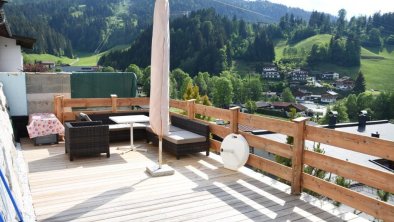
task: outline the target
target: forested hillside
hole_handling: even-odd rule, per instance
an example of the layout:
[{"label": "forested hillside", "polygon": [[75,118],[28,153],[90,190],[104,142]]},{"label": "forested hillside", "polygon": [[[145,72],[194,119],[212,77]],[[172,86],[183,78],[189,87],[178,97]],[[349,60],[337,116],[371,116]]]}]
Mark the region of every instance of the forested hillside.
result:
[{"label": "forested hillside", "polygon": [[[249,61],[264,62],[272,62],[275,57],[273,44],[269,29],[264,26],[249,24],[242,20],[231,19],[219,15],[212,9],[206,9],[191,13],[189,16],[181,17],[172,21],[170,25],[171,29],[171,69],[180,68],[194,76],[200,71],[216,74],[231,67],[233,59],[244,59]],[[130,49],[117,52],[115,51],[101,57],[99,64],[106,66],[110,66],[120,69],[125,69],[131,63],[136,64],[141,67],[147,67],[150,63],[150,57],[152,28],[149,28],[141,34],[132,45]]]},{"label": "forested hillside", "polygon": [[[43,0],[37,1],[15,0],[6,5],[6,15],[11,26],[13,33],[20,35],[30,36],[38,40],[33,51],[37,53],[48,53],[56,55],[73,56],[75,51],[92,52],[104,51],[117,45],[128,44],[139,34],[152,23],[153,6],[154,0]],[[175,18],[199,9],[213,7],[219,14],[231,17],[243,18],[245,21],[270,23],[279,21],[280,17],[289,11],[298,17],[307,18],[310,14],[300,9],[295,9],[265,1],[252,1],[224,0],[220,1],[204,0],[171,0],[171,18]]]}]

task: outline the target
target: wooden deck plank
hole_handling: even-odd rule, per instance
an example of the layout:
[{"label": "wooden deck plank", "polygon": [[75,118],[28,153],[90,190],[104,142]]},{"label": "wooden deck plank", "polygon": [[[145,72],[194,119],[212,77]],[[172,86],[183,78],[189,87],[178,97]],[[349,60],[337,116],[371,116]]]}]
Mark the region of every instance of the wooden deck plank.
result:
[{"label": "wooden deck plank", "polygon": [[[174,175],[166,177],[151,178],[144,172],[147,165],[155,163],[157,158],[157,148],[139,141],[136,142],[148,148],[148,152],[130,152],[123,155],[116,147],[127,143],[111,144],[111,156],[108,160],[104,155],[87,158],[77,158],[71,163],[64,152],[64,144],[34,147],[29,140],[22,140],[23,154],[29,168],[29,181],[34,205],[38,221],[163,221],[236,221],[251,220],[255,221],[292,219],[315,221],[339,218],[340,214],[333,214],[330,204],[318,206],[312,202],[305,201],[299,196],[290,195],[290,187],[286,185],[246,168],[242,168],[239,172],[224,169],[219,156],[212,154],[210,158],[202,154],[190,155],[177,160],[171,155],[164,153],[165,162],[172,166],[176,171]],[[310,213],[304,215],[293,211],[299,209]],[[349,220],[357,218],[354,214]]]}]

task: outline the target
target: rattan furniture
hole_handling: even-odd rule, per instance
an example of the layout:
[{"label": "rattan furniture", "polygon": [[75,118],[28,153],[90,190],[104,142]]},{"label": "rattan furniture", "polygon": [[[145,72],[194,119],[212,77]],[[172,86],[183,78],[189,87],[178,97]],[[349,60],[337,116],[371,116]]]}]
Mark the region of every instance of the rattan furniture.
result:
[{"label": "rattan furniture", "polygon": [[[209,146],[210,148],[209,139],[209,125],[193,120],[188,119],[183,117],[172,115],[171,118],[171,124],[170,131],[169,135],[163,137],[163,150],[167,151],[175,155],[178,160],[181,155],[185,155],[205,151],[207,156],[209,155]],[[158,136],[152,132],[152,131],[148,126],[146,131],[147,135],[147,142],[153,142],[151,143],[158,146]]]},{"label": "rattan furniture", "polygon": [[92,121],[88,122],[65,122],[65,152],[69,154],[70,161],[73,161],[75,156],[82,155],[95,155],[103,153],[106,153],[108,159],[110,157],[109,140],[109,129],[108,125],[103,125],[101,121]]},{"label": "rattan furniture", "polygon": [[[136,115],[144,115],[149,116],[149,112],[122,112],[120,113],[109,113],[89,114],[87,117],[93,121],[101,121],[103,125],[108,125],[109,127],[109,138],[110,142],[130,141],[130,129],[129,124],[118,124],[115,122],[109,119],[109,116],[113,116]],[[134,140],[141,140],[146,138],[146,132],[145,127],[139,127],[135,126],[133,129],[133,134]],[[78,115],[76,117],[77,121],[86,121],[89,120],[84,117],[85,116]]]}]

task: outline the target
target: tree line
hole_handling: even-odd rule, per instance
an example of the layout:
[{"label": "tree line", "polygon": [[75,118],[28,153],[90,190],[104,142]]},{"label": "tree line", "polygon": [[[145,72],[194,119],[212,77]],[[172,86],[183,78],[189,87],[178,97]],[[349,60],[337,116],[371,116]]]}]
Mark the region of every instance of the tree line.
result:
[{"label": "tree line", "polygon": [[[93,52],[98,48],[103,51],[118,45],[129,44],[138,35],[152,23],[154,0],[143,1],[139,0],[77,0],[73,1],[55,0],[39,0],[35,1],[15,0],[5,5],[6,15],[11,26],[14,34],[28,36],[37,39],[33,53],[48,53],[60,56],[65,55],[71,57],[77,52]],[[214,8],[221,14],[229,17],[236,16],[252,22],[277,22],[284,12],[290,11],[301,17],[306,17],[310,14],[303,10],[290,8],[269,2],[248,2],[233,0],[226,1],[230,4],[259,11],[261,15],[253,13],[245,13],[235,8],[229,7],[219,2],[194,0],[171,0],[170,5],[172,18],[178,17],[188,12],[206,8]]]},{"label": "tree line", "polygon": [[[232,60],[237,59],[260,62],[271,62],[275,59],[274,45],[268,29],[264,26],[248,23],[243,20],[239,20],[235,18],[231,19],[220,15],[213,9],[203,9],[173,20],[170,25],[171,53],[170,65],[171,69],[180,68],[189,73],[193,77],[200,72],[207,72],[217,75],[224,71],[232,69]],[[152,26],[146,30],[134,41],[129,49],[120,51],[114,51],[107,54],[100,58],[99,64],[106,66],[111,66],[123,70],[131,63],[144,67],[150,65]]]}]

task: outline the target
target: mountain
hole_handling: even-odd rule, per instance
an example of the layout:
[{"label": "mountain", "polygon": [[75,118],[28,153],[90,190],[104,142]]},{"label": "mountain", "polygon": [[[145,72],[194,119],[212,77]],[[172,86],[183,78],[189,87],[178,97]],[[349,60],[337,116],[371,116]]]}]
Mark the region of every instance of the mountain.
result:
[{"label": "mountain", "polygon": [[[130,44],[145,29],[151,24],[154,4],[154,0],[39,0],[35,1],[19,0],[14,0],[5,6],[6,16],[14,34],[28,36],[38,39],[33,52],[38,53],[47,53],[58,55],[72,56],[76,52],[97,52],[104,51],[117,45]],[[292,8],[266,1],[212,0],[170,0],[171,18],[173,19],[203,8],[214,8],[220,15],[252,22],[267,23],[279,22],[280,17],[287,13],[292,13],[296,17],[307,19],[310,13],[300,9]]]}]

